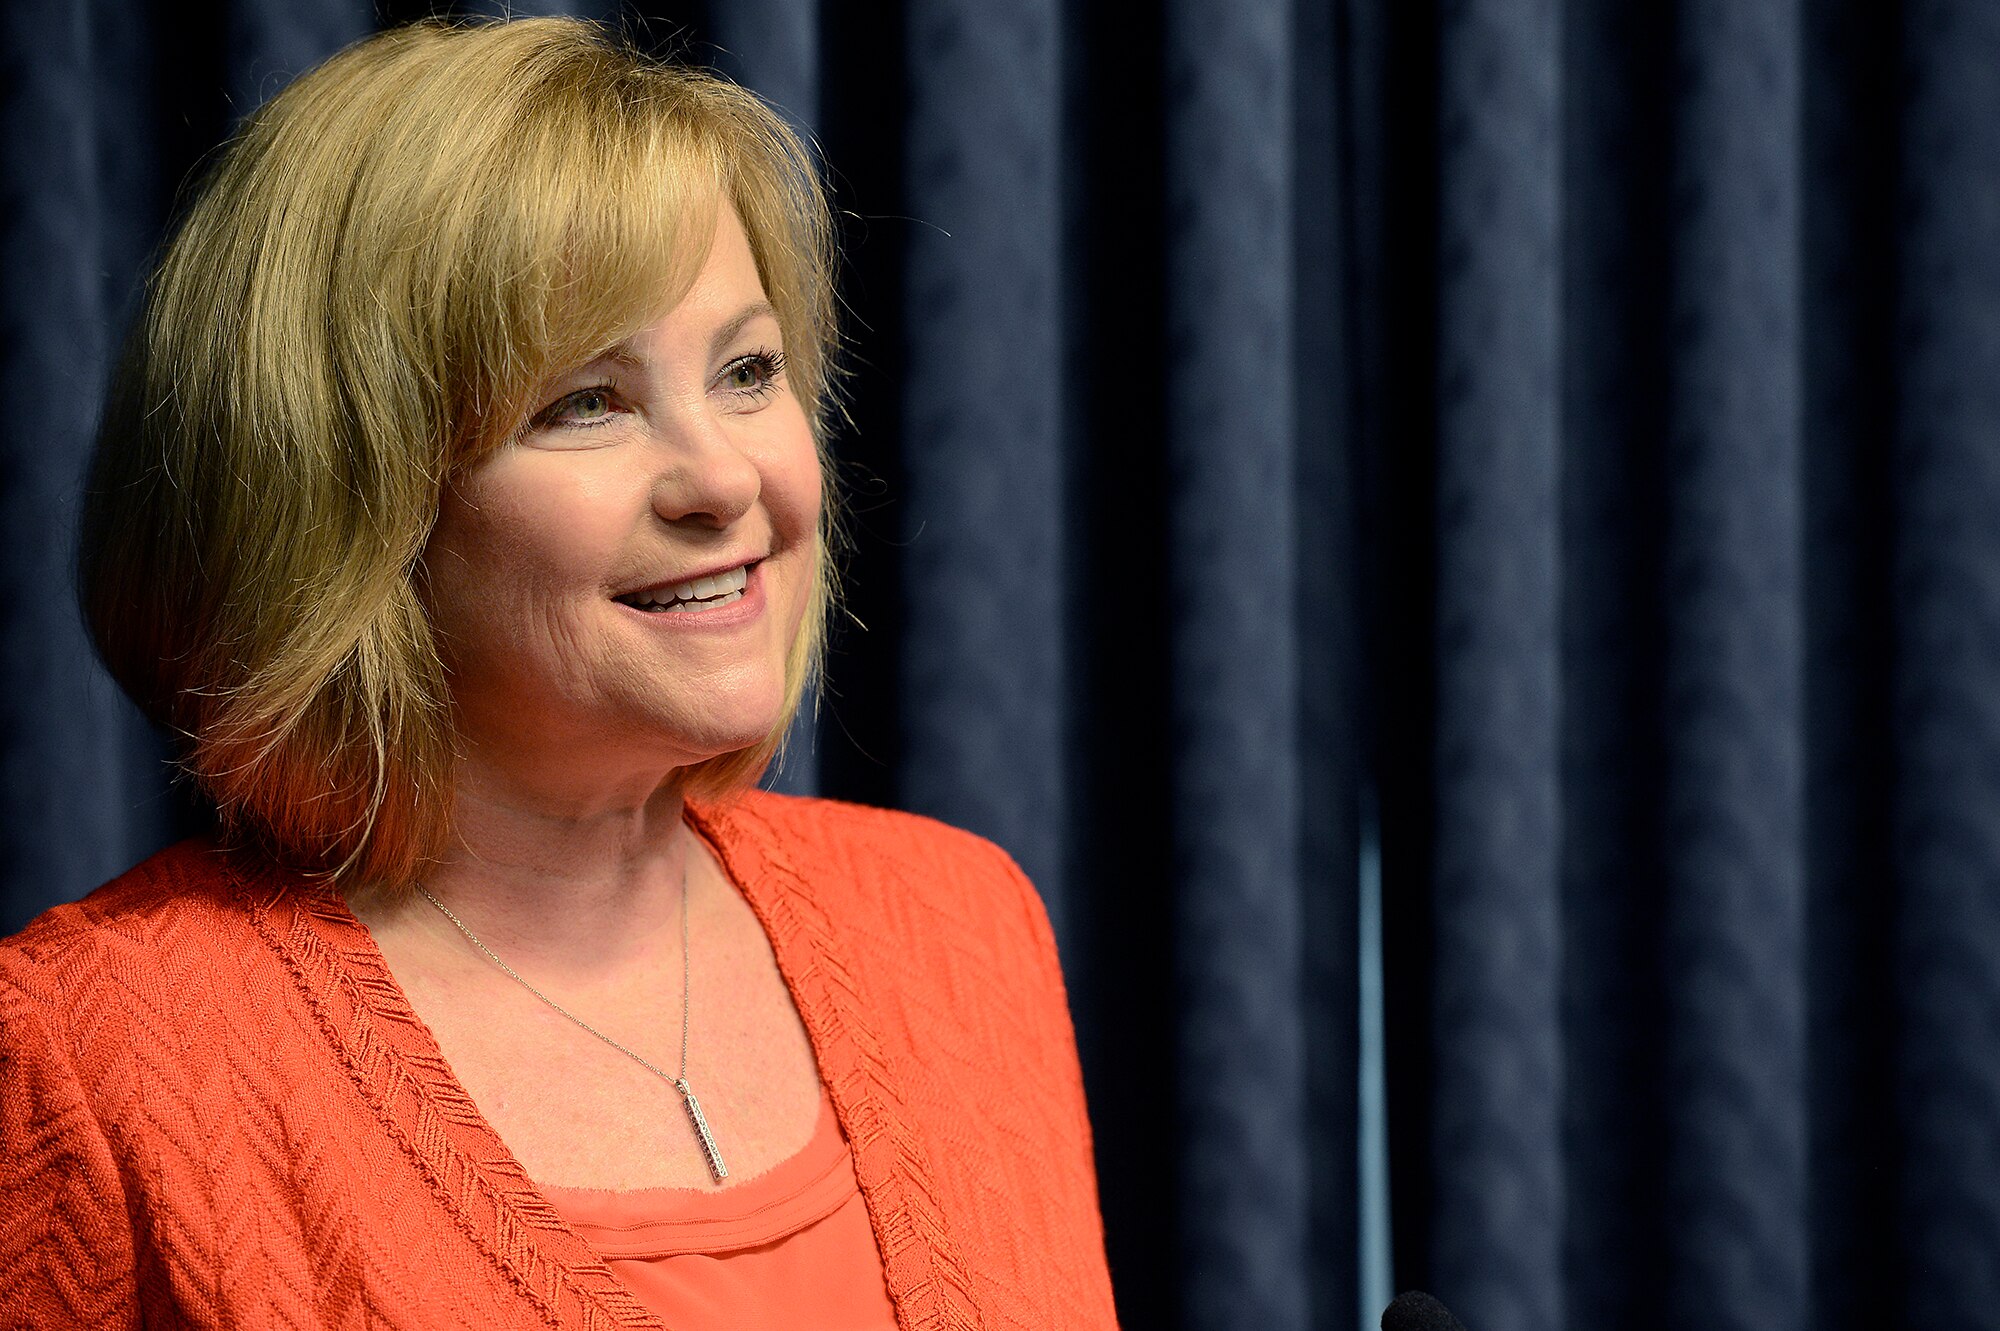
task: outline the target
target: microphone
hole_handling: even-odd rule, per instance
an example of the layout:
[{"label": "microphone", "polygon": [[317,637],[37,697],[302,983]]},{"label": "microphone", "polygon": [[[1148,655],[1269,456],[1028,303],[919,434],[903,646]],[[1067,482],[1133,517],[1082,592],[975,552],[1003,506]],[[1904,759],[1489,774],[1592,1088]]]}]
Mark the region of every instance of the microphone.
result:
[{"label": "microphone", "polygon": [[1395,1297],[1385,1310],[1381,1319],[1381,1331],[1467,1331],[1462,1323],[1431,1295],[1420,1291],[1409,1291]]}]

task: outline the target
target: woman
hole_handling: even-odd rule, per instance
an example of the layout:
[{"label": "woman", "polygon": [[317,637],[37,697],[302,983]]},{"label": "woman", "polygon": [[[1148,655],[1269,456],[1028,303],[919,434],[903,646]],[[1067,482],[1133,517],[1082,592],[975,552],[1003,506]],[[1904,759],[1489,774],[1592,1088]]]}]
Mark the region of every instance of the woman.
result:
[{"label": "woman", "polygon": [[816,661],[830,588],[821,437],[832,335],[826,208],[805,151],[755,98],[708,76],[657,66],[574,20],[404,28],[361,43],[300,79],[245,125],[168,249],[107,415],[83,529],[82,603],[110,672],[184,744],[185,764],[220,810],[222,839],[178,845],[0,945],[0,1309],[10,1324],[245,1326],[1101,1327],[1113,1323],[1080,1081],[1050,932],[1035,893],[1000,850],[915,817],[760,794],[749,785],[773,755]]}]

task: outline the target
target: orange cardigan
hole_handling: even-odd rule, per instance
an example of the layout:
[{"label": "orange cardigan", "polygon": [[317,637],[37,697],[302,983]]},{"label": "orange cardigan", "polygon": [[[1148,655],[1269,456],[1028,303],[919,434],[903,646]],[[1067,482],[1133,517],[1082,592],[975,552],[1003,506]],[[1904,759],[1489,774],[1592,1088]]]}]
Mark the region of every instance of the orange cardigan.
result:
[{"label": "orange cardigan", "polygon": [[[69,1327],[660,1327],[556,1214],[464,1094],[365,931],[339,899],[251,857],[190,841],[160,853],[78,903],[52,910],[0,946],[0,1324]],[[1053,939],[1036,893],[1004,853],[977,837],[910,815],[754,793],[689,815],[766,928],[847,1138],[901,1328],[1101,1328],[1115,1326],[1082,1087]]]}]

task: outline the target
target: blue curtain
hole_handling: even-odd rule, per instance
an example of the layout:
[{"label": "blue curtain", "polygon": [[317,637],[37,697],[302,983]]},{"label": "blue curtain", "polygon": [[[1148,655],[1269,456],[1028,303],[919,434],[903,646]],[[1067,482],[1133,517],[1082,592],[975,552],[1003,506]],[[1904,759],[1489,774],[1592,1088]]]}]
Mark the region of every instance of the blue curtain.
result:
[{"label": "blue curtain", "polygon": [[[1380,845],[1396,1284],[1433,1288],[1473,1329],[2000,1327],[2000,10],[1983,1],[1170,0],[1143,8],[1038,0],[605,4],[512,7],[589,13],[756,87],[823,144],[843,222],[853,427],[837,444],[856,543],[827,683],[778,784],[937,814],[1007,845],[1040,885],[1057,923],[1086,1062],[1120,1314],[1132,1328],[1350,1328],[1362,1320],[1357,1262],[1357,866]],[[67,590],[75,496],[107,364],[183,181],[242,111],[345,42],[434,6],[361,0],[10,0],[0,14],[0,389],[0,779],[0,930],[84,892],[200,820],[151,735],[90,660]]]}]

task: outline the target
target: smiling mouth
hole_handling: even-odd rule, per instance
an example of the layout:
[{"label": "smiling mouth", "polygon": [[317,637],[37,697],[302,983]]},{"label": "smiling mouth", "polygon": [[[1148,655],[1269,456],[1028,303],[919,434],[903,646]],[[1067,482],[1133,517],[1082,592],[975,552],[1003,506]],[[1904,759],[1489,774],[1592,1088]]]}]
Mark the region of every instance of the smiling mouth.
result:
[{"label": "smiling mouth", "polygon": [[681,584],[648,589],[614,598],[619,602],[649,613],[696,613],[720,607],[742,599],[747,583],[747,565]]}]

